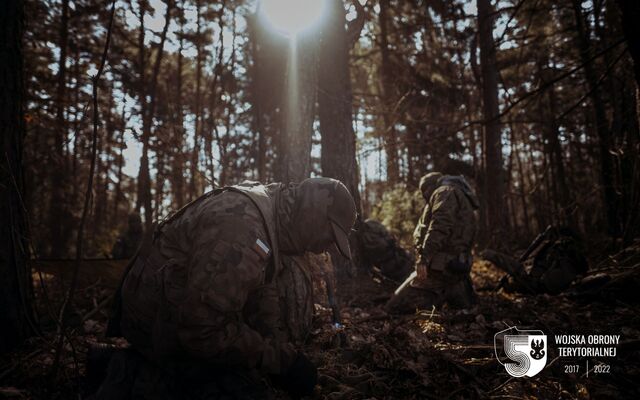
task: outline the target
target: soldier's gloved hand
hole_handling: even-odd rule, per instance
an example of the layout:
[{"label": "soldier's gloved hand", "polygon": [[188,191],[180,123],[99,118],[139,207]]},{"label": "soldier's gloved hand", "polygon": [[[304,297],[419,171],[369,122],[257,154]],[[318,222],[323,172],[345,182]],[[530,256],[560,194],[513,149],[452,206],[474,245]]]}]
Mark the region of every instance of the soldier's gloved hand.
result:
[{"label": "soldier's gloved hand", "polygon": [[317,382],[317,368],[303,353],[299,352],[296,358],[292,364],[282,377],[282,384],[285,390],[291,395],[296,398],[311,395]]}]

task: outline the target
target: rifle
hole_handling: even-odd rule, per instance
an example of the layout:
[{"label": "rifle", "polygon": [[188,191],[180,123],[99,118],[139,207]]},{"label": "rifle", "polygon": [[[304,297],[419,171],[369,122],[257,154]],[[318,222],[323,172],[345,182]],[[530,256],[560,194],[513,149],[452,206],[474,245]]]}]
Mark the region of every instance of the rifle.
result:
[{"label": "rifle", "polygon": [[535,238],[534,240],[525,251],[519,258],[518,261],[522,263],[522,262],[527,261],[526,260],[530,255],[546,237],[548,233],[552,230],[552,226],[548,225],[546,229]]},{"label": "rifle", "polygon": [[394,292],[394,296],[398,295],[414,280],[417,275],[417,271],[413,271],[405,280]]},{"label": "rifle", "polygon": [[343,344],[347,344],[347,338],[344,332],[341,316],[340,307],[333,278],[335,277],[336,268],[340,268],[336,264],[339,262],[343,262],[346,260],[336,251],[330,250],[328,251],[330,258],[331,264],[334,268],[331,270],[323,269],[322,277],[325,283],[328,302],[332,312],[332,330],[336,332],[334,346],[339,347]]}]

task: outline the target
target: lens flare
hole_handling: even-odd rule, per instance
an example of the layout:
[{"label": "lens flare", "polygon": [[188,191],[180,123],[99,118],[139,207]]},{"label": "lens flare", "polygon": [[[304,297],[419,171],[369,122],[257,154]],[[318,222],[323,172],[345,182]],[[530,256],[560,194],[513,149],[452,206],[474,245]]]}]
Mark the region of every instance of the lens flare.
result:
[{"label": "lens flare", "polygon": [[321,18],[324,12],[326,0],[262,0],[261,7],[262,12],[265,18],[275,29],[288,36],[293,36],[302,31],[315,25]]}]

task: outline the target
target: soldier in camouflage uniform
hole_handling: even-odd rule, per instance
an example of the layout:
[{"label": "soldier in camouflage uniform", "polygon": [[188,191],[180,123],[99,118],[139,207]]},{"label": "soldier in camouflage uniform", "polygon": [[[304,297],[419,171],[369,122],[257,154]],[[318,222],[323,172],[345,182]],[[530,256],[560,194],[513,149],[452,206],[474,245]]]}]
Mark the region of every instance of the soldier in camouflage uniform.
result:
[{"label": "soldier in camouflage uniform", "polygon": [[[311,394],[317,378],[315,367],[291,342],[302,338],[311,306],[307,295],[287,285],[304,274],[304,252],[322,252],[335,243],[343,256],[350,257],[348,234],[356,218],[355,203],[342,182],[326,178],[312,178],[297,184],[272,184],[267,186],[251,183],[215,190],[191,203],[159,226],[150,244],[143,244],[139,255],[125,276],[121,289],[121,316],[110,323],[117,325],[136,353],[129,363],[144,362],[160,366],[154,374],[132,384],[142,398],[182,398],[181,389],[187,386],[193,389],[189,398],[262,398],[268,396],[260,381],[267,375],[273,376],[294,396]],[[110,365],[108,377],[96,394],[97,399],[117,398],[123,394],[118,389],[128,384],[118,382],[128,379]],[[299,297],[302,304],[284,301],[283,297]]]},{"label": "soldier in camouflage uniform", "polygon": [[427,203],[414,232],[414,243],[417,256],[415,277],[392,297],[387,305],[388,311],[400,313],[411,312],[419,308],[428,308],[446,303],[458,307],[470,307],[474,302],[474,293],[469,274],[472,263],[471,251],[473,246],[477,227],[475,212],[479,206],[478,200],[466,180],[460,176],[444,176],[437,172],[426,174],[421,180],[420,189]]},{"label": "soldier in camouflage uniform", "polygon": [[509,292],[557,294],[567,289],[575,279],[587,272],[588,268],[588,263],[579,239],[570,229],[550,226],[538,236],[520,258],[516,259],[506,254],[491,250],[485,250],[481,256],[507,273],[499,285]]}]

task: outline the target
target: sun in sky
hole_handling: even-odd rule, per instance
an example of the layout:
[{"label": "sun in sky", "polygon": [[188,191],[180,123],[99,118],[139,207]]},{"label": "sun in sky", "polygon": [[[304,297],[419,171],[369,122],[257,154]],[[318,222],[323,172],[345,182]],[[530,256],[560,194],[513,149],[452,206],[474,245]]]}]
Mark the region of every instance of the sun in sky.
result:
[{"label": "sun in sky", "polygon": [[261,0],[261,11],[264,17],[274,29],[288,36],[295,36],[300,32],[317,24],[321,20],[325,10],[326,0]]}]

